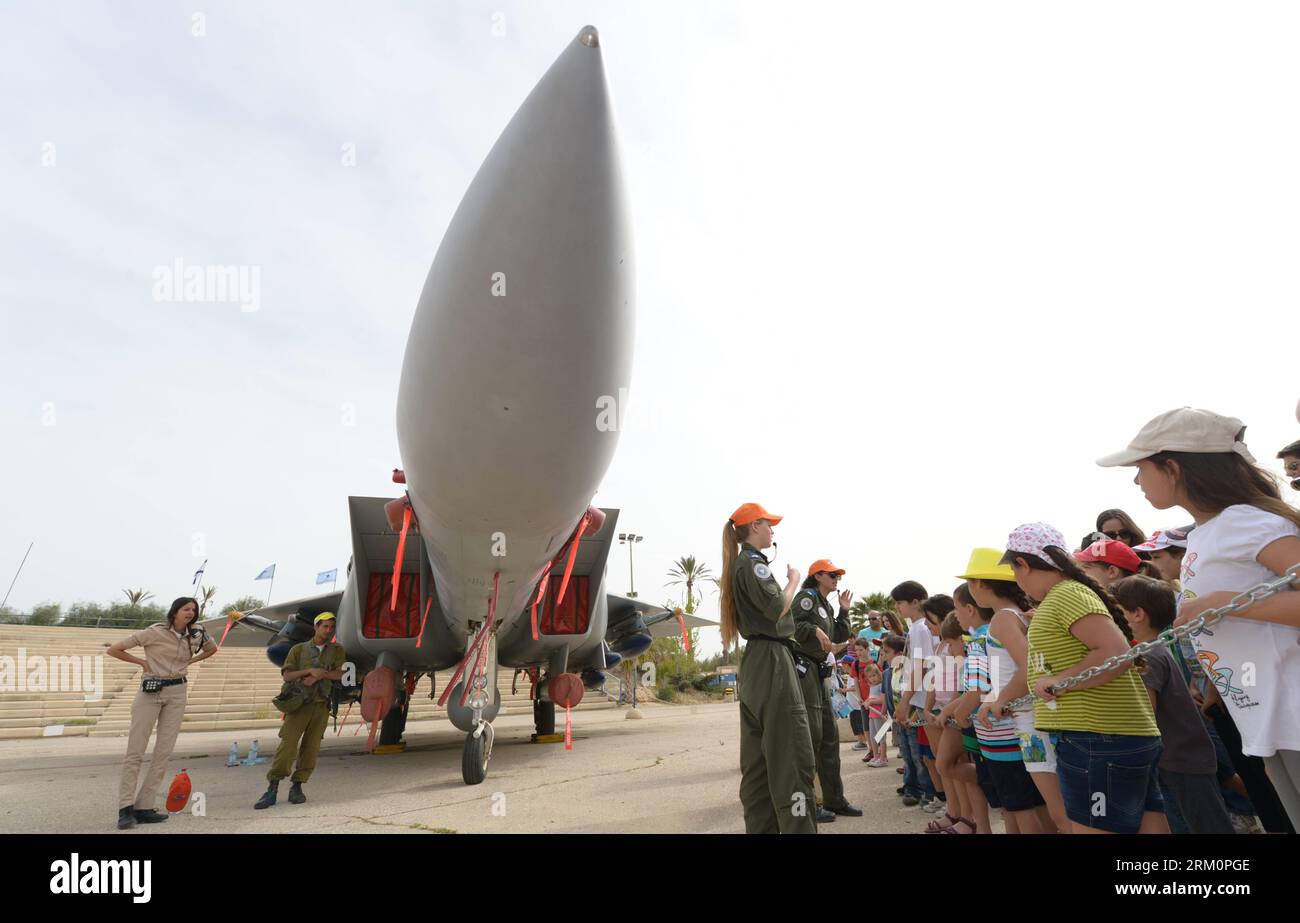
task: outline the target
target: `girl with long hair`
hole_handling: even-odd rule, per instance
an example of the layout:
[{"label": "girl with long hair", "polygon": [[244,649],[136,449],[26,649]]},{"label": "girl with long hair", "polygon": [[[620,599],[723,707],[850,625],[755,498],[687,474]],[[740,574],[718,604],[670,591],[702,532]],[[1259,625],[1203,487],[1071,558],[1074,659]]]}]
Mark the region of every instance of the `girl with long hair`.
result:
[{"label": "girl with long hair", "polygon": [[[1278,577],[1300,562],[1300,512],[1283,501],[1273,475],[1258,466],[1243,441],[1245,426],[1237,419],[1186,407],[1164,413],[1147,424],[1126,450],[1099,460],[1101,466],[1137,466],[1135,481],[1156,509],[1183,508],[1195,522],[1182,563],[1179,607],[1175,625],[1185,624],[1208,610],[1225,606],[1236,594]],[[1236,725],[1245,755],[1264,758],[1268,775],[1293,827],[1300,826],[1300,593],[1287,590],[1224,618],[1192,637],[1199,657]]]},{"label": "girl with long hair", "polygon": [[740,792],[747,833],[815,833],[813,781],[815,762],[806,709],[798,677],[792,639],[795,626],[789,607],[799,585],[800,575],[796,567],[787,567],[787,582],[783,589],[772,575],[762,551],[772,545],[773,527],[782,520],[753,502],[740,506],[724,524],[722,545],[723,575],[720,588],[720,625],[724,651],[743,639],[748,642],[739,669],[737,688],[741,723],[740,746],[741,781]]},{"label": "girl with long hair", "polygon": [[1034,706],[1035,729],[1055,734],[1058,781],[1072,833],[1168,833],[1156,771],[1162,745],[1151,704],[1140,678],[1128,664],[1107,671],[1056,696],[1054,686],[1129,649],[1119,608],[1106,591],[1080,568],[1059,531],[1043,523],[1030,523],[1017,527],[1010,535],[1000,563],[1009,564],[1020,587],[1028,597],[1041,600],[1028,627],[1027,680],[1037,700]]}]

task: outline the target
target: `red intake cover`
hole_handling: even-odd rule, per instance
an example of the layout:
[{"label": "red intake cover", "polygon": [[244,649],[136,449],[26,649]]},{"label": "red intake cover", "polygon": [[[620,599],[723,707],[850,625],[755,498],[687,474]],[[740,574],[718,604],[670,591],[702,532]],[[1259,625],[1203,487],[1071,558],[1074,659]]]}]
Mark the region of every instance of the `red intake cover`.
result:
[{"label": "red intake cover", "polygon": [[[402,528],[405,509],[410,505],[407,497],[403,496],[386,503],[384,507],[386,518],[390,529],[395,532],[400,532]],[[411,524],[413,530],[418,528],[418,523],[413,516]]]},{"label": "red intake cover", "polygon": [[363,682],[361,713],[364,720],[372,723],[385,717],[396,700],[396,673],[391,667],[380,667],[367,674]]},{"label": "red intake cover", "polygon": [[561,707],[576,707],[581,701],[583,697],[583,684],[579,676],[574,673],[563,673],[551,678],[549,685],[549,696],[554,703]]},{"label": "red intake cover", "polygon": [[588,524],[583,533],[584,537],[594,535],[600,531],[604,524],[606,517],[605,513],[600,509],[594,506],[589,506],[587,512],[589,516]]},{"label": "red intake cover", "polygon": [[183,769],[175,778],[169,790],[166,802],[166,808],[169,813],[178,813],[183,811],[190,798],[192,790],[192,784],[187,772]]}]

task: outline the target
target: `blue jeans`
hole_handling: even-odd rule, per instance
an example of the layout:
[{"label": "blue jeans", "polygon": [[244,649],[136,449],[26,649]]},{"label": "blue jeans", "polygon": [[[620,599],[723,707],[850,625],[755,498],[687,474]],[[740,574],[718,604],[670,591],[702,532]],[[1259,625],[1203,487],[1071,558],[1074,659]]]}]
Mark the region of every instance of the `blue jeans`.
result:
[{"label": "blue jeans", "polygon": [[1156,765],[1163,748],[1160,736],[1114,735],[1069,730],[1052,733],[1057,753],[1057,776],[1067,816],[1074,823],[1115,833],[1137,833],[1145,812],[1163,813],[1165,808],[1161,795]]},{"label": "blue jeans", "polygon": [[926,767],[920,757],[916,728],[900,728],[900,749],[905,769],[903,783],[905,794],[918,796],[934,797],[936,793]]}]

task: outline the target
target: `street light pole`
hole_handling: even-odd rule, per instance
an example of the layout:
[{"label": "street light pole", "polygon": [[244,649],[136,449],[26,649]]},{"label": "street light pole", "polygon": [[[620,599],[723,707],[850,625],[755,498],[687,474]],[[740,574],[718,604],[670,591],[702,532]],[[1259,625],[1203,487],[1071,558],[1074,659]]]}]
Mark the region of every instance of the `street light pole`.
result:
[{"label": "street light pole", "polygon": [[618,537],[621,544],[627,544],[629,551],[629,569],[630,581],[629,598],[636,598],[637,596],[634,587],[634,573],[632,549],[634,544],[642,541],[644,536],[631,533],[620,533]]}]

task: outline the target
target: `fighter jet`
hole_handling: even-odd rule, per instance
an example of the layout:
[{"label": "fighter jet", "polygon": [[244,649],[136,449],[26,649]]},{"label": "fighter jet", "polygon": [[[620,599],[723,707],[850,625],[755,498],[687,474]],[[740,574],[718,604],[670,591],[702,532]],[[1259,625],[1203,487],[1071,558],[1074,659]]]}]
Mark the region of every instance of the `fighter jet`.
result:
[{"label": "fighter jet", "polygon": [[449,224],[423,287],[407,341],[395,407],[401,466],[392,477],[406,491],[398,498],[349,497],[353,552],[343,590],[237,615],[232,634],[246,633],[251,625],[274,633],[266,653],[279,666],[292,645],[311,637],[311,619],[321,611],[337,612],[337,637],[356,667],[358,683],[343,695],[359,696],[364,720],[383,723],[378,743],[396,743],[403,731],[406,703],[421,676],[456,667],[439,698],[454,726],[467,733],[462,762],[464,782],[476,785],[486,777],[501,694],[496,688],[497,665],[525,669],[532,685],[536,731],[554,733],[556,704],[576,706],[586,688],[603,684],[603,671],[649,647],[652,626],[672,619],[685,636],[681,614],[605,592],[605,568],[619,512],[590,505],[618,444],[618,406],[630,383],[634,325],[634,271],[632,241],[612,109],[597,30],[589,25],[579,32],[520,106],[479,169]]}]

